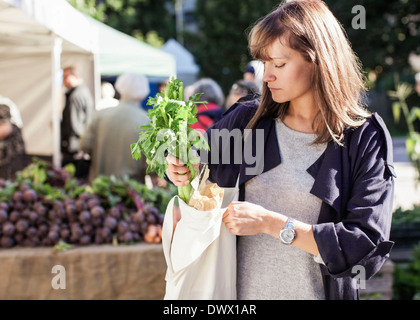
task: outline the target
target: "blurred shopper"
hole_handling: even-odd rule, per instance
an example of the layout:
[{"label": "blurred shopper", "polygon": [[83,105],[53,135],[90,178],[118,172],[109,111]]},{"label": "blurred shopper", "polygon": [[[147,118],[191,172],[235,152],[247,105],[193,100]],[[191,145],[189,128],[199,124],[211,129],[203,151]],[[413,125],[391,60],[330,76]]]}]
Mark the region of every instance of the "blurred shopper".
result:
[{"label": "blurred shopper", "polygon": [[220,86],[217,82],[210,78],[204,78],[199,80],[190,86],[186,88],[188,94],[187,99],[191,96],[198,93],[204,93],[201,97],[201,101],[205,101],[208,103],[198,106],[197,117],[197,122],[190,126],[192,128],[204,132],[220,119],[224,111],[224,102],[225,98],[222,90]]},{"label": "blurred shopper", "polygon": [[101,99],[98,103],[96,110],[100,110],[112,107],[114,107],[118,106],[119,102],[119,100],[115,98],[115,91],[114,87],[111,83],[107,82],[102,82],[101,87]]},{"label": "blurred shopper", "polygon": [[226,99],[225,108],[226,109],[228,109],[236,102],[242,97],[252,94],[252,95],[261,93],[257,85],[254,81],[238,80],[232,86]]},{"label": "blurred shopper", "polygon": [[19,110],[16,105],[10,98],[0,95],[0,104],[4,104],[8,106],[10,110],[11,120],[10,120],[12,124],[16,125],[19,129],[22,129],[23,127],[23,123],[21,115]]},{"label": "blurred shopper", "polygon": [[150,91],[148,79],[145,76],[137,74],[124,74],[119,76],[115,84],[116,89],[120,95],[120,100],[119,105],[115,108],[109,108],[102,110],[96,112],[93,120],[80,140],[81,149],[85,152],[91,154],[91,165],[89,175],[90,182],[98,176],[102,174],[108,176],[113,175],[119,178],[126,176],[141,182],[145,181],[146,164],[144,158],[138,160],[134,160],[131,155],[130,144],[138,140],[139,134],[139,127],[148,123],[150,119],[146,116],[147,112],[141,107],[141,102],[148,96]]},{"label": "blurred shopper", "polygon": [[167,79],[163,81],[158,84],[158,92],[163,92],[163,90],[165,90],[167,86],[167,84],[169,80],[170,79]]},{"label": "blurred shopper", "polygon": [[255,81],[255,68],[250,64],[248,64],[245,69],[245,70],[243,74],[243,80],[247,81],[251,81],[251,82]]},{"label": "blurred shopper", "polygon": [[87,178],[90,163],[89,156],[80,151],[79,140],[91,120],[95,108],[93,98],[91,93],[87,86],[83,84],[83,80],[78,69],[74,66],[70,66],[63,69],[63,84],[67,89],[65,96],[65,106],[63,110],[61,124],[61,139],[62,165],[64,166],[70,163],[74,164],[76,169],[75,176],[78,178]]},{"label": "blurred shopper", "polygon": [[16,172],[22,170],[26,164],[26,155],[24,142],[21,129],[23,124],[18,110],[13,102],[8,98],[0,96],[0,178],[7,179],[14,179]]}]

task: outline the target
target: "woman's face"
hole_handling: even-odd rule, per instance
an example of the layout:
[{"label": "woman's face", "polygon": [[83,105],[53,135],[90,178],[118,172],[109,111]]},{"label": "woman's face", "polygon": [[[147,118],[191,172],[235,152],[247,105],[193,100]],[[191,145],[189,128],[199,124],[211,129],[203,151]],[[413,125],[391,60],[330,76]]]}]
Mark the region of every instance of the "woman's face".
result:
[{"label": "woman's face", "polygon": [[292,102],[308,98],[313,99],[312,82],[311,83],[313,66],[312,62],[307,62],[299,52],[285,45],[278,38],[268,49],[269,60],[264,61],[265,67],[263,81],[267,82],[269,90],[271,91],[272,97],[275,102],[281,103],[289,101]]}]

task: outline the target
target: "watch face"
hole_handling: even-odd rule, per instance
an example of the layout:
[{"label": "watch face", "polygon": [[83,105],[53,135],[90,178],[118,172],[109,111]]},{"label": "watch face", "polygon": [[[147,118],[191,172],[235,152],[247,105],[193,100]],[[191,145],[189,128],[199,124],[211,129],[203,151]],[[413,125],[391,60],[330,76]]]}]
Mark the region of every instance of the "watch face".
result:
[{"label": "watch face", "polygon": [[281,231],[281,237],[284,243],[290,243],[294,240],[295,234],[293,230],[286,230],[288,229]]}]

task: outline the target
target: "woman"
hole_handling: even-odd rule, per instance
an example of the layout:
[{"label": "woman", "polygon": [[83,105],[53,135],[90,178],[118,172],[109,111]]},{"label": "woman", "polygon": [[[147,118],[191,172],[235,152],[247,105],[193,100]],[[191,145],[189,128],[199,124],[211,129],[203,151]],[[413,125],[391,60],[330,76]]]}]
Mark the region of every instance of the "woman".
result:
[{"label": "woman", "polygon": [[[261,99],[240,99],[208,133],[210,141],[215,129],[252,129],[250,140],[264,145],[263,151],[256,155],[256,163],[252,165],[243,160],[241,164],[215,164],[214,157],[209,156],[210,179],[223,187],[234,187],[239,175],[240,200],[231,203],[225,213],[223,220],[232,233],[239,236],[237,246],[237,283],[238,299],[358,299],[359,284],[352,279],[367,280],[378,271],[388,256],[393,244],[389,239],[392,210],[394,176],[391,139],[383,121],[377,114],[371,114],[360,104],[364,87],[361,68],[338,22],[323,2],[316,0],[296,0],[281,5],[255,25],[249,36],[249,46],[252,56],[265,62],[264,83]],[[184,167],[172,157],[168,157],[168,177],[177,185],[184,185],[189,177]],[[262,128],[263,136],[258,140],[257,130]],[[252,167],[262,169],[252,174]],[[225,149],[212,149],[212,153]],[[230,146],[230,151],[234,151],[236,146]]]},{"label": "woman", "polygon": [[[15,105],[11,100],[0,96],[0,178],[8,180],[14,180],[17,172],[25,168],[26,160],[26,154],[24,141],[22,135],[21,127],[17,126],[22,123],[22,121]],[[16,113],[18,117],[14,116]]]}]

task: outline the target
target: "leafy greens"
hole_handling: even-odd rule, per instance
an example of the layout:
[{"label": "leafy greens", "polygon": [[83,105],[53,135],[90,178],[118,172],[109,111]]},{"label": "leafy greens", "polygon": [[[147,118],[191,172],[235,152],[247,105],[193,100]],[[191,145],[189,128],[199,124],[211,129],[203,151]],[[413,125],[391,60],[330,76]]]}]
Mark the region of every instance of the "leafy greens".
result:
[{"label": "leafy greens", "polygon": [[197,174],[193,165],[199,161],[194,154],[194,148],[198,150],[203,149],[209,151],[209,146],[207,140],[200,132],[190,128],[190,125],[197,122],[197,104],[202,104],[206,102],[199,100],[203,93],[199,93],[189,97],[188,101],[184,101],[184,85],[179,79],[173,78],[167,84],[166,89],[161,93],[157,93],[155,98],[150,97],[146,105],[153,105],[147,114],[150,120],[149,124],[139,127],[141,130],[138,141],[131,144],[131,151],[132,157],[136,160],[140,159],[142,152],[146,158],[147,168],[147,173],[155,171],[159,177],[164,178],[167,167],[166,157],[168,153],[174,156],[184,163],[189,169],[191,173],[190,183],[186,186],[182,187],[178,187],[178,196],[188,204],[193,189],[191,183]]}]

